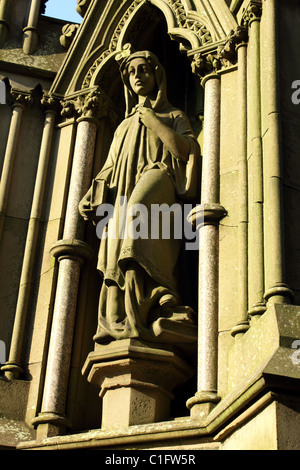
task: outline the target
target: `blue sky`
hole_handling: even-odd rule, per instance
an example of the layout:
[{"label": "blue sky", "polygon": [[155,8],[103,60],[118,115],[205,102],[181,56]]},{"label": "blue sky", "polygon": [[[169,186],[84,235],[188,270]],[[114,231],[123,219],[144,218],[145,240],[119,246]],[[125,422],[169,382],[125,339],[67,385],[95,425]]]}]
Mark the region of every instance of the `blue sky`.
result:
[{"label": "blue sky", "polygon": [[77,0],[49,0],[46,4],[46,10],[45,15],[51,17],[60,19],[76,23],[80,23],[82,20],[81,16],[76,12]]}]

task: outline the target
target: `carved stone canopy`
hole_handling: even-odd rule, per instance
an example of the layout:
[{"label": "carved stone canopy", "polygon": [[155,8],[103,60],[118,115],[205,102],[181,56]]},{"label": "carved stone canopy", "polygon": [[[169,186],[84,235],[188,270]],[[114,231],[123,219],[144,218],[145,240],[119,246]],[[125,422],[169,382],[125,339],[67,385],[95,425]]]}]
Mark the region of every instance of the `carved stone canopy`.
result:
[{"label": "carved stone canopy", "polygon": [[[72,50],[56,79],[52,91],[60,95],[71,94],[80,89],[87,89],[97,85],[101,85],[102,78],[107,76],[115,60],[115,55],[123,48],[126,43],[131,42],[138,49],[150,49],[146,37],[154,37],[150,33],[158,17],[163,19],[166,29],[166,34],[178,44],[178,48],[189,56],[215,46],[223,44],[231,31],[236,29],[238,23],[224,0],[203,0],[198,4],[185,0],[127,0],[119,4],[111,0],[105,3],[107,7],[103,8],[103,3],[93,0],[85,11],[85,20],[81,25],[72,43]],[[77,11],[85,6],[90,2],[82,0],[78,3]],[[66,89],[66,83],[70,84]]]}]

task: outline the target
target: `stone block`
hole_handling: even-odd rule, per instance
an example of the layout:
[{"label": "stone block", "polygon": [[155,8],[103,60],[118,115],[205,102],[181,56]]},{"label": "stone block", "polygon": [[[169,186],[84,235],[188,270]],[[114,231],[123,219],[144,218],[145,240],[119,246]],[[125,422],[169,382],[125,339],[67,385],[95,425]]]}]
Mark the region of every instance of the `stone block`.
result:
[{"label": "stone block", "polygon": [[95,351],[90,353],[83,368],[83,373],[87,376],[87,380],[100,388],[100,396],[103,400],[102,405],[102,428],[106,429],[125,428],[131,425],[143,424],[162,421],[169,418],[170,401],[173,397],[172,390],[186,381],[193,375],[193,368],[177,355],[171,348],[167,349],[161,345],[145,343],[130,339],[113,342],[105,346],[97,346]]}]

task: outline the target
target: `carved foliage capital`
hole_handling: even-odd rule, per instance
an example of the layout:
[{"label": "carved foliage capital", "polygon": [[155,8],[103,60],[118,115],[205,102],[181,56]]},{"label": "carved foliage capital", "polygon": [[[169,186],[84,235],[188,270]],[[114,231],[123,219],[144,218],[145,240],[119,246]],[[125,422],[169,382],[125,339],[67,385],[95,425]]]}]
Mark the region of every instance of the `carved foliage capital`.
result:
[{"label": "carved foliage capital", "polygon": [[203,78],[209,74],[216,73],[222,69],[235,64],[237,60],[236,48],[241,44],[247,42],[248,38],[247,29],[240,25],[236,30],[232,30],[224,43],[211,52],[207,53],[198,52],[194,54],[192,63],[191,65],[193,73]]},{"label": "carved foliage capital", "polygon": [[13,88],[11,88],[10,92],[11,104],[13,105],[17,105],[24,106],[33,103],[33,98],[31,93],[20,90]]},{"label": "carved foliage capital", "polygon": [[262,4],[261,0],[250,0],[246,8],[244,8],[241,23],[241,25],[245,27],[249,27],[251,23],[251,22],[259,20],[262,14]]},{"label": "carved foliage capital", "polygon": [[42,98],[41,100],[41,104],[44,109],[46,112],[49,111],[58,112],[59,108],[60,108],[60,104],[59,100],[51,95],[49,95],[45,93]]},{"label": "carved foliage capital", "polygon": [[193,73],[203,78],[207,75],[218,72],[217,71],[222,67],[220,58],[217,53],[210,53],[206,55],[199,52],[194,54],[192,63],[191,65]]},{"label": "carved foliage capital", "polygon": [[77,117],[93,119],[100,120],[107,117],[111,120],[116,119],[116,116],[111,107],[110,103],[103,93],[97,89],[96,89],[88,92],[88,93],[80,95],[71,99],[68,99],[61,101],[62,110],[61,112],[62,116],[67,117]]}]

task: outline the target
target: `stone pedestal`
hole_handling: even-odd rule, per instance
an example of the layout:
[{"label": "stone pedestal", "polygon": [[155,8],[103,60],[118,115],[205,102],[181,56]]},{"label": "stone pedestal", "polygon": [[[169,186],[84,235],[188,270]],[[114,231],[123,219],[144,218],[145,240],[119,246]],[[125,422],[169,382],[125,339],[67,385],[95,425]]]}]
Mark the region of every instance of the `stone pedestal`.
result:
[{"label": "stone pedestal", "polygon": [[102,405],[102,429],[109,429],[125,428],[129,426],[163,421],[169,418],[170,402],[173,397],[172,390],[189,379],[193,375],[194,369],[171,349],[166,349],[163,345],[146,343],[131,339],[114,341],[107,345],[101,346],[97,345],[95,350],[89,354],[82,371],[88,381],[100,387],[100,396],[103,400]]}]

